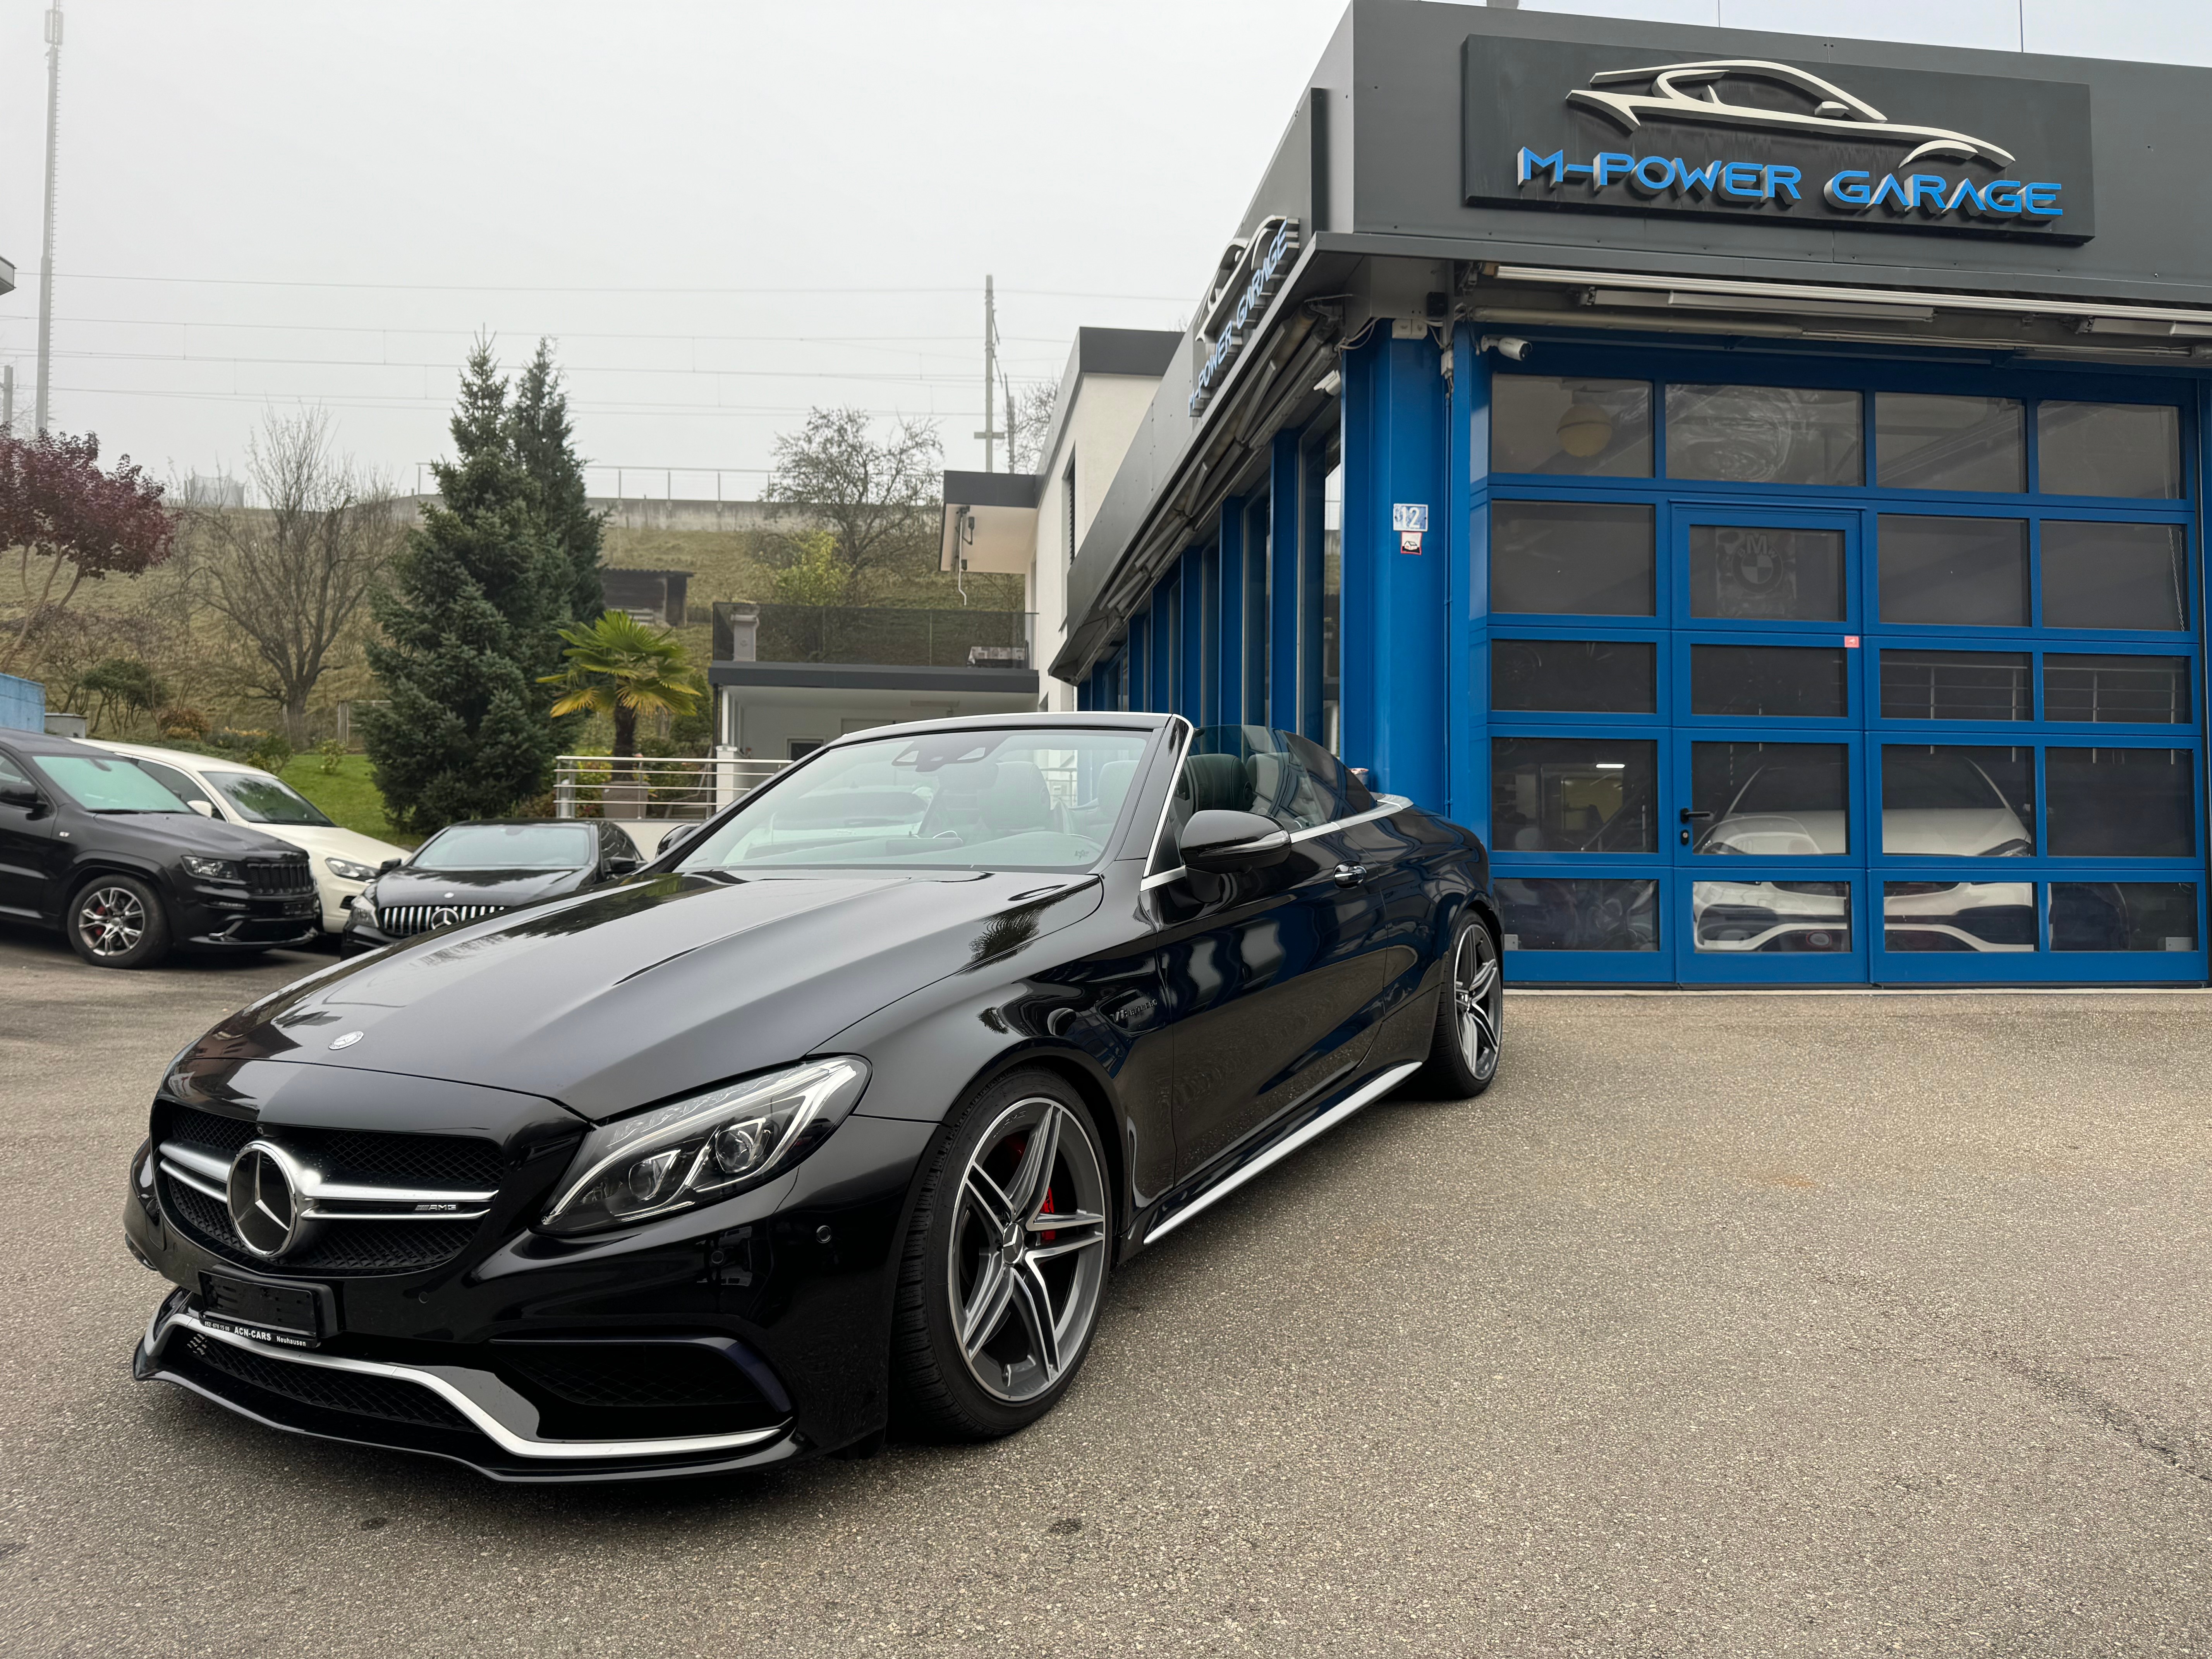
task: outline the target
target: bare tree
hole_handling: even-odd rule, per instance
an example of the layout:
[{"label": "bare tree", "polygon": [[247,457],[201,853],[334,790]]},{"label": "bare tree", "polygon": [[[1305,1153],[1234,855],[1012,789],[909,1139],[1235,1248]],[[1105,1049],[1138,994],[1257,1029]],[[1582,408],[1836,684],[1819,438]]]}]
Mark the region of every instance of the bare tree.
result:
[{"label": "bare tree", "polygon": [[[846,408],[812,410],[800,433],[778,437],[766,499],[788,508],[803,509],[810,526],[830,532],[850,598],[878,574],[934,569],[937,532],[935,516],[941,500],[940,445],[935,427],[926,422],[899,421],[884,441],[878,442],[866,412]],[[792,560],[801,552],[794,543]]]},{"label": "bare tree", "polygon": [[391,488],[334,451],[327,414],[316,409],[287,416],[270,410],[248,446],[246,474],[260,504],[240,508],[188,507],[208,546],[206,604],[234,628],[247,650],[242,676],[247,690],[280,707],[288,736],[296,744],[305,744],[307,703],[318,683],[356,635],[368,596],[402,542],[404,529]]},{"label": "bare tree", "polygon": [[1058,398],[1060,382],[1056,379],[1010,386],[1007,395],[1008,417],[1009,471],[1018,473],[1030,472],[1044,465],[1049,458],[1042,451]]}]

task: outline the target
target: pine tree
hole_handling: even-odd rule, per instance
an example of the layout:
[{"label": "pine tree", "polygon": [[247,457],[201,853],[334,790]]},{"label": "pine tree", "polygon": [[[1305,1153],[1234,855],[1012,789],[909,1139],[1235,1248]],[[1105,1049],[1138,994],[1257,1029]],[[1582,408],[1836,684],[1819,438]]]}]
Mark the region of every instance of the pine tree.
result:
[{"label": "pine tree", "polygon": [[456,459],[434,468],[440,493],[395,562],[392,584],[374,601],[385,641],[370,645],[369,659],[387,694],[383,707],[363,711],[364,743],[388,812],[403,829],[419,835],[459,819],[503,815],[549,787],[550,766],[568,724],[549,718],[553,693],[538,681],[561,668],[558,628],[568,621],[572,566],[544,532],[537,490],[515,452],[507,406],[507,386],[485,342],[479,342],[468,361],[452,428]]},{"label": "pine tree", "polygon": [[565,594],[568,619],[586,624],[596,619],[604,609],[601,559],[605,513],[590,509],[581,463],[574,449],[565,394],[547,342],[541,337],[535,356],[517,382],[510,422],[514,447],[522,466],[537,487],[541,522],[547,538],[559,548],[570,569],[570,580]]}]

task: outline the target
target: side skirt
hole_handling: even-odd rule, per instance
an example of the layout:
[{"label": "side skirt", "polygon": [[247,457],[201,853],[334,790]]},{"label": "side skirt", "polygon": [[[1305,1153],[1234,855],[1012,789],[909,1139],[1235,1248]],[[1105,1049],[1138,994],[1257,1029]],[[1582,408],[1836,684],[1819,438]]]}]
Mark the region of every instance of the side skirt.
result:
[{"label": "side skirt", "polygon": [[1154,1219],[1143,1239],[1148,1247],[1297,1150],[1346,1121],[1363,1108],[1395,1088],[1419,1069],[1420,1062],[1402,1063],[1387,1070],[1335,1104],[1326,1109],[1250,1156],[1218,1180]]}]

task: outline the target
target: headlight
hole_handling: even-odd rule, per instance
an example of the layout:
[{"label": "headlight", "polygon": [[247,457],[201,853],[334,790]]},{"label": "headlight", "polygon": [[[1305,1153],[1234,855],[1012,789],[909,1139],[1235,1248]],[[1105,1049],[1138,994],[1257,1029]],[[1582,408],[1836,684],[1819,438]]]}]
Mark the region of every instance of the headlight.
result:
[{"label": "headlight", "polygon": [[239,866],[234,861],[185,854],[179,860],[182,866],[189,874],[204,880],[234,882],[243,880]]},{"label": "headlight", "polygon": [[365,893],[356,896],[348,908],[349,916],[359,918],[364,925],[373,927],[380,926],[380,918],[372,896]]},{"label": "headlight", "polygon": [[729,1085],[598,1128],[586,1138],[560,1193],[538,1224],[550,1233],[582,1233],[646,1220],[726,1198],[784,1171],[812,1151],[854,1107],[870,1076],[864,1060],[839,1057],[803,1064]]},{"label": "headlight", "polygon": [[342,880],[364,882],[373,879],[377,872],[374,867],[363,864],[335,857],[325,857],[325,863],[331,873]]}]

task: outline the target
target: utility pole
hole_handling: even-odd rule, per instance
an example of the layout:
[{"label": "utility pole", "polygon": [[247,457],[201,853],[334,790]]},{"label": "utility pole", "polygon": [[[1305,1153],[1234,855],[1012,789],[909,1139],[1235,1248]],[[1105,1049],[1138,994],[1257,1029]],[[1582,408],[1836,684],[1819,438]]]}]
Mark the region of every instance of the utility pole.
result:
[{"label": "utility pole", "polygon": [[15,394],[15,366],[11,363],[0,368],[0,434],[13,435]]},{"label": "utility pole", "polygon": [[997,337],[993,276],[987,274],[985,289],[984,363],[983,378],[985,428],[973,434],[984,442],[984,472],[994,471],[994,443],[998,434],[994,429],[994,418],[998,387],[997,361]]},{"label": "utility pole", "polygon": [[35,431],[41,435],[48,430],[51,398],[51,349],[57,158],[58,75],[64,20],[59,0],[55,0],[45,15],[45,39],[48,47],[48,89],[44,206],[44,234],[38,344],[38,386],[35,402]]}]

